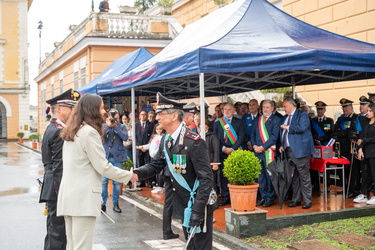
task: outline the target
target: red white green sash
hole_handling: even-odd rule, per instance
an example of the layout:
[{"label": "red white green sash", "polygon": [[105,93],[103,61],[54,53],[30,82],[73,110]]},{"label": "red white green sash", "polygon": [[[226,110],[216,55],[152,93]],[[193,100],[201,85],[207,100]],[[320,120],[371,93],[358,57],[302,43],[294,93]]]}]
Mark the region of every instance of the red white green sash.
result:
[{"label": "red white green sash", "polygon": [[219,120],[219,121],[224,131],[232,145],[234,145],[236,142],[238,138],[238,137],[234,129],[226,117],[224,117]]},{"label": "red white green sash", "polygon": [[[264,144],[269,138],[269,135],[266,126],[266,117],[265,117],[262,115],[259,116],[258,125],[261,139]],[[275,144],[273,145],[265,151],[265,154],[266,166],[274,160],[275,153],[273,152],[276,150],[276,146]]]}]

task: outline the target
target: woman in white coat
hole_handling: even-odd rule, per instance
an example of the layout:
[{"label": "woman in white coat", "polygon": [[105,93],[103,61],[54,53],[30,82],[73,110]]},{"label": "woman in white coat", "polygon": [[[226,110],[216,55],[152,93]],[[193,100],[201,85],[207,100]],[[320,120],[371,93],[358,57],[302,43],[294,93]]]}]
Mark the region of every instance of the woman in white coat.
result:
[{"label": "woman in white coat", "polygon": [[105,156],[102,139],[102,132],[103,116],[105,113],[103,102],[100,96],[90,94],[86,94],[78,101],[66,126],[61,132],[61,136],[64,140],[63,153],[63,175],[58,195],[57,210],[57,216],[64,216],[66,228],[67,242],[67,250],[78,250],[92,249],[94,229],[96,220],[96,217],[100,215],[102,185],[102,176],[124,183],[128,183],[133,173],[114,167],[109,163]]}]

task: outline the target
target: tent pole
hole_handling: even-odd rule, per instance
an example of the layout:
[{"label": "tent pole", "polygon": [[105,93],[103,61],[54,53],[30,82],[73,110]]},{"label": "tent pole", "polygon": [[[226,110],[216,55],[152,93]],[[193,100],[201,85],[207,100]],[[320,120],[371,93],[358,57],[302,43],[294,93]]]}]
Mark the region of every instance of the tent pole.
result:
[{"label": "tent pole", "polygon": [[132,136],[131,134],[133,142],[132,145],[132,152],[133,164],[133,168],[135,168],[136,164],[136,152],[135,135],[135,116],[136,118],[135,111],[135,90],[133,86],[131,89],[131,108],[132,118],[131,122],[132,128],[132,132],[131,130]]},{"label": "tent pole", "polygon": [[292,98],[295,99],[296,98],[295,85],[295,81],[293,75],[292,78]]},{"label": "tent pole", "polygon": [[199,73],[199,77],[200,95],[200,116],[201,126],[200,133],[203,140],[204,140],[206,139],[205,134],[206,136],[205,129],[205,116],[206,118],[205,109],[205,103],[204,98],[205,100],[204,91],[204,73]]}]

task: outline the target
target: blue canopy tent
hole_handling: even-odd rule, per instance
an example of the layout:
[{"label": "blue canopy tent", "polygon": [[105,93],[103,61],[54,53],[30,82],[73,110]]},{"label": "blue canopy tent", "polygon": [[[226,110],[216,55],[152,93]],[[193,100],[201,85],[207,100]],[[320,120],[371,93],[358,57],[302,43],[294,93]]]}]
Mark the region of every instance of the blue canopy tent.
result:
[{"label": "blue canopy tent", "polygon": [[[97,84],[100,82],[106,81],[113,78],[121,75],[128,71],[133,69],[143,63],[149,59],[153,56],[147,49],[142,47],[132,52],[127,54],[116,60],[106,69],[98,76],[90,82],[77,91],[82,95],[88,93],[97,94]],[[106,86],[109,87],[111,86]]]},{"label": "blue canopy tent", "polygon": [[178,98],[188,98],[200,96],[217,96],[259,89],[353,80],[375,78],[375,45],[355,40],[332,33],[307,24],[287,14],[264,0],[239,0],[210,14],[185,28],[171,43],[155,56],[138,67],[118,77],[98,85],[98,94],[103,95],[111,93],[119,95],[129,95],[132,88],[139,95],[149,95],[153,97],[157,91]]}]

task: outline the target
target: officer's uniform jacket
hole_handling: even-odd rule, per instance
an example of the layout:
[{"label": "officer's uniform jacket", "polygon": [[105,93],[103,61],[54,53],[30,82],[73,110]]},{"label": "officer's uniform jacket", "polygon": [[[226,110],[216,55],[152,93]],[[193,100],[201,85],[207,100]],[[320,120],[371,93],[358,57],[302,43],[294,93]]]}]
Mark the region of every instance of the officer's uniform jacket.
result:
[{"label": "officer's uniform jacket", "polygon": [[63,128],[63,123],[55,118],[53,118],[50,123],[47,127],[45,133],[43,137],[42,146],[42,160],[44,167],[44,176],[42,188],[39,202],[53,201],[57,201],[57,196],[63,172],[62,151],[63,144],[64,142],[60,136],[60,133]]},{"label": "officer's uniform jacket", "polygon": [[315,128],[313,124],[312,124],[311,128],[314,140],[314,144],[318,144],[315,142],[319,141],[321,146],[322,145],[325,143],[328,143],[332,137],[334,129],[334,123],[333,119],[328,117],[324,116],[322,121],[319,121],[318,117],[313,118],[311,122],[315,122],[321,129],[324,132],[324,136],[321,137]]},{"label": "officer's uniform jacket", "polygon": [[[138,174],[140,180],[143,180],[155,175],[161,171],[167,163],[165,157],[170,157],[172,163],[172,155],[177,154],[186,155],[186,174],[182,174],[192,190],[196,177],[200,184],[195,195],[195,200],[192,209],[194,213],[204,214],[209,197],[209,195],[213,187],[213,174],[211,168],[206,144],[204,140],[200,138],[200,135],[186,129],[185,133],[181,132],[171,149],[171,152],[169,156],[165,156],[164,151],[165,140],[168,139],[163,136],[159,148],[157,155],[153,158],[152,162],[134,170],[135,173]],[[170,174],[172,181],[174,194],[173,199],[173,210],[175,217],[182,220],[184,215],[184,210],[187,206],[190,196],[189,192],[184,188],[174,179],[172,174]],[[212,213],[217,206],[217,202],[213,205],[208,205],[207,209],[207,213]],[[181,131],[185,130],[183,124]]]},{"label": "officer's uniform jacket", "polygon": [[[346,118],[344,114],[339,117],[336,122],[334,126],[334,131],[333,136],[336,140],[336,142],[340,142],[340,151],[343,153],[350,153],[351,149],[351,144],[349,136],[354,133],[356,133],[356,119],[357,115],[353,112],[347,117]],[[348,122],[351,124],[346,128],[342,129],[341,122]]]}]

